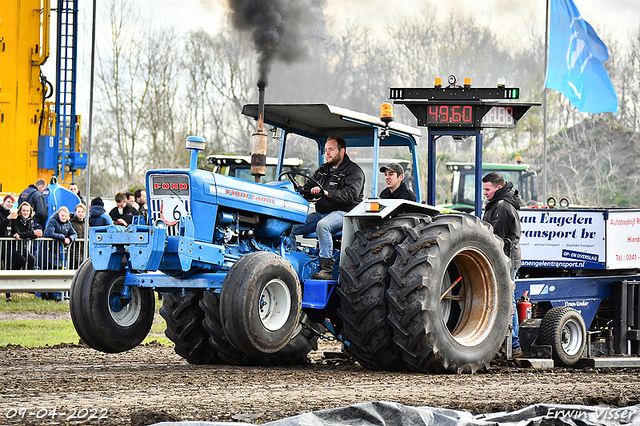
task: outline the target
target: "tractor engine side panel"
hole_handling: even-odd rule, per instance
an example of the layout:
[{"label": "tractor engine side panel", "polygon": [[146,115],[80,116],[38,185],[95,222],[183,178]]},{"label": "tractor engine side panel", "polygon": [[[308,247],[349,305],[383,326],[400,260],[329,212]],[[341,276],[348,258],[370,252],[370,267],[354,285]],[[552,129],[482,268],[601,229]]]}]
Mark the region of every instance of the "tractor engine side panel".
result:
[{"label": "tractor engine side panel", "polygon": [[198,170],[189,171],[156,171],[148,173],[147,181],[148,185],[150,222],[153,226],[161,222],[166,225],[168,239],[180,237],[180,219],[190,213],[194,223],[193,237],[195,241],[219,244],[234,244],[236,234],[244,232],[245,237],[254,235],[258,242],[280,238],[296,223],[305,223],[309,204],[298,194],[294,192],[291,183],[283,182],[272,182],[268,184],[257,184],[231,177]]},{"label": "tractor engine side panel", "polygon": [[[223,175],[215,174],[215,185],[210,186],[209,191],[216,194],[219,205],[232,209],[283,220],[292,223],[305,223],[309,205],[307,201],[292,190],[291,184],[284,182],[273,182],[269,184],[258,184]],[[265,220],[259,231],[268,234],[267,237],[276,237]],[[279,230],[274,232],[283,232]]]}]

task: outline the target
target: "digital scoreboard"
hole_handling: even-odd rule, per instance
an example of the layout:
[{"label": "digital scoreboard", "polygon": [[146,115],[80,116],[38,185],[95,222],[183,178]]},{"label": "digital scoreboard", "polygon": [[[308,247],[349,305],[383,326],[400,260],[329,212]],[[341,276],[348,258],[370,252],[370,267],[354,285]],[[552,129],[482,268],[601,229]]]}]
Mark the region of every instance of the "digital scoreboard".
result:
[{"label": "digital scoreboard", "polygon": [[443,128],[516,128],[518,120],[526,113],[531,106],[540,105],[536,103],[517,102],[519,95],[519,89],[499,87],[495,88],[480,88],[462,87],[438,88],[390,88],[390,98],[394,100],[396,104],[404,104],[417,117],[419,126]]},{"label": "digital scoreboard", "polygon": [[443,87],[441,78],[436,78],[432,88],[391,88],[389,97],[396,104],[404,104],[416,118],[418,126],[428,127],[427,155],[428,165],[427,177],[428,185],[426,202],[430,205],[436,205],[436,174],[438,157],[436,153],[436,142],[441,136],[460,137],[473,137],[475,141],[475,177],[474,199],[475,214],[480,218],[482,214],[482,181],[483,129],[490,128],[515,129],[519,121],[532,106],[539,106],[541,103],[519,102],[520,89],[506,87],[501,78],[495,87],[472,87],[470,78],[464,78],[464,84],[460,85],[455,75],[449,75],[448,86]]}]

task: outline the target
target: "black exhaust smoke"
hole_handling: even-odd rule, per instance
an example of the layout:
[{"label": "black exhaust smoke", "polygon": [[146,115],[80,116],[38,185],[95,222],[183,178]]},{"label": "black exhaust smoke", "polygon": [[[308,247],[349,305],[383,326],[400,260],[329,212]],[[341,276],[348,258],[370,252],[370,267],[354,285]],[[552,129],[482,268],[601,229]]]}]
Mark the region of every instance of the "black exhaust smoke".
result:
[{"label": "black exhaust smoke", "polygon": [[254,44],[259,56],[259,80],[267,83],[271,65],[274,60],[290,63],[298,62],[307,57],[308,50],[307,41],[313,38],[322,38],[325,24],[322,9],[325,0],[229,0],[229,5],[231,9],[231,19],[234,27],[242,31],[251,32]]},{"label": "black exhaust smoke", "polygon": [[306,58],[308,52],[307,41],[313,38],[322,38],[325,25],[322,9],[323,0],[229,0],[229,5],[231,9],[231,19],[234,27],[242,31],[251,32],[254,45],[259,55],[259,83],[258,125],[256,132],[252,136],[251,173],[257,183],[266,172],[266,160],[267,136],[264,130],[264,106],[265,88],[272,62],[276,60],[286,63],[294,63]]}]

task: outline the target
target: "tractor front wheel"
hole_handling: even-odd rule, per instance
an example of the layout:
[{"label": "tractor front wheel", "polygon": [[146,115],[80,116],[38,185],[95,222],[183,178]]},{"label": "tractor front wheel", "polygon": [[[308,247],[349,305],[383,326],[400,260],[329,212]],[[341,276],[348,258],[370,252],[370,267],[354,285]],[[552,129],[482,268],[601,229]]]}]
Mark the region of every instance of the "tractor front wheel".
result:
[{"label": "tractor front wheel", "polygon": [[97,350],[108,353],[115,353],[127,351],[139,345],[148,334],[152,324],[155,310],[154,293],[150,288],[130,287],[130,298],[125,299],[122,295],[124,289],[125,269],[117,271],[95,271],[92,266],[91,259],[87,259],[78,270],[73,279],[70,291],[70,310],[72,321],[79,335],[88,345]]}]

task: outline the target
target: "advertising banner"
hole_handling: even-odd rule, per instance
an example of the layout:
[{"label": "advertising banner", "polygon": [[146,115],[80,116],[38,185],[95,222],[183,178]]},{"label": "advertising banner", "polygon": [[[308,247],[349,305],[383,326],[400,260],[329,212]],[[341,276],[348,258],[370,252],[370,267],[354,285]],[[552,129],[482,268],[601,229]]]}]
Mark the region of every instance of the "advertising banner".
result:
[{"label": "advertising banner", "polygon": [[521,236],[522,262],[521,267],[598,269],[605,269],[605,210],[581,210],[573,209],[569,210],[549,209],[520,209],[520,217],[522,232]]},{"label": "advertising banner", "polygon": [[609,215],[606,222],[607,238],[607,242],[606,247],[607,251],[606,260],[607,269],[635,269],[640,267],[640,211],[609,211]]}]

